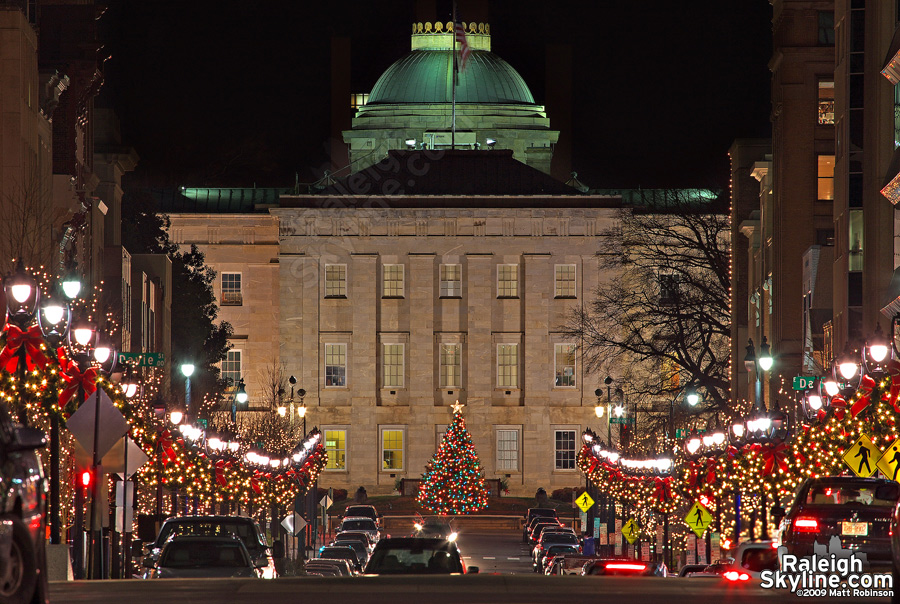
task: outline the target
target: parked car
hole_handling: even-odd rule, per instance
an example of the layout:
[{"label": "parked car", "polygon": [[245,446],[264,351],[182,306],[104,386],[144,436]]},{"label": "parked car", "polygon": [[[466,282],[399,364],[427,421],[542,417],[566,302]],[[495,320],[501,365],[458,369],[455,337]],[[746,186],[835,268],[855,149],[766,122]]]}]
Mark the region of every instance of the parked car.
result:
[{"label": "parked car", "polygon": [[364,544],[370,554],[373,549],[375,544],[370,534],[362,531],[343,531],[335,533],[335,540],[356,540]]},{"label": "parked car", "polygon": [[438,538],[455,540],[457,535],[456,533],[448,523],[437,521],[432,519],[428,519],[422,524],[418,523],[414,524],[414,530],[410,537],[431,538]]},{"label": "parked car", "polygon": [[533,546],[537,545],[545,531],[550,532],[558,531],[565,528],[558,524],[545,524],[537,524],[533,530],[530,537],[530,541]]},{"label": "parked car", "polygon": [[455,542],[445,539],[404,537],[402,538],[386,538],[379,541],[365,569],[365,575],[405,574],[470,574],[478,572],[478,567],[472,566],[467,569]]},{"label": "parked car", "polygon": [[526,536],[525,541],[532,545],[533,545],[532,537],[535,529],[539,526],[543,526],[548,525],[561,527],[562,525],[557,519],[548,517],[536,517],[530,521],[525,530]]},{"label": "parked car", "polygon": [[266,564],[263,569],[263,578],[274,578],[276,574],[274,560],[264,534],[254,519],[241,516],[185,516],[169,518],[163,524],[155,540],[144,546],[144,557],[143,564],[145,568],[151,568],[158,559],[163,547],[172,536],[201,536],[205,537],[232,536],[239,538],[246,548],[254,562],[266,559]]},{"label": "parked car", "polygon": [[356,540],[343,540],[337,539],[331,543],[331,546],[338,547],[349,547],[354,550],[360,563],[361,567],[364,567],[369,557],[369,552],[367,547],[363,542]]},{"label": "parked car", "polygon": [[678,577],[687,578],[716,578],[719,576],[712,572],[706,572],[709,565],[703,564],[689,564],[682,567],[678,573]]},{"label": "parked car", "polygon": [[349,546],[333,546],[324,546],[319,549],[318,558],[331,559],[345,559],[350,562],[355,572],[362,572],[363,565],[355,550]]},{"label": "parked car", "polygon": [[523,542],[527,542],[531,527],[529,526],[532,520],[537,517],[558,519],[557,510],[550,508],[529,508],[525,515],[523,527]]},{"label": "parked car", "polygon": [[814,554],[814,543],[827,550],[833,537],[837,537],[843,547],[865,553],[869,562],[887,562],[891,560],[891,537],[890,532],[891,516],[900,496],[900,484],[883,479],[842,476],[828,476],[807,479],[798,490],[795,499],[787,511],[778,507],[772,510],[773,516],[781,520],[781,542],[789,553],[799,556],[808,556]]},{"label": "parked car", "polygon": [[568,554],[554,556],[545,568],[544,574],[565,575],[580,575],[583,568],[586,563],[598,558],[595,556],[585,556],[582,554],[576,555]]},{"label": "parked car", "polygon": [[726,569],[723,574],[730,570],[736,570],[740,573],[747,573],[749,577],[758,578],[763,570],[777,570],[779,565],[778,554],[778,542],[770,540],[742,542],[735,552],[735,556],[731,564],[732,568]]},{"label": "parked car", "polygon": [[229,536],[210,537],[204,536],[174,536],[163,547],[154,565],[145,572],[144,578],[229,578],[234,577],[257,578],[262,576],[262,569],[266,563],[265,557],[254,561],[244,545],[238,538]]},{"label": "parked car", "polygon": [[555,530],[545,529],[542,534],[540,540],[533,549],[532,554],[533,563],[535,564],[536,570],[540,560],[551,545],[572,545],[580,548],[580,541],[573,531],[569,529],[562,529],[558,531]]},{"label": "parked car", "polygon": [[327,559],[317,558],[315,559],[307,560],[304,566],[305,573],[309,575],[314,574],[325,576],[352,577],[357,575],[348,559]]},{"label": "parked car", "polygon": [[371,542],[377,544],[381,536],[380,531],[375,521],[370,518],[364,517],[345,517],[342,521],[340,526],[338,532],[350,531],[359,532],[365,532],[369,537]]},{"label": "parked car", "polygon": [[347,507],[341,517],[341,519],[346,518],[351,518],[362,517],[369,518],[376,522],[376,524],[380,526],[380,516],[374,506],[370,505],[352,505]]},{"label": "parked car", "polygon": [[48,601],[48,593],[45,539],[47,516],[47,487],[37,450],[46,446],[46,435],[39,430],[15,424],[4,405],[0,404],[0,546],[0,581],[0,601],[14,603],[44,603]]},{"label": "parked car", "polygon": [[660,562],[644,562],[627,558],[610,558],[593,560],[585,563],[581,574],[585,576],[598,575],[639,576],[652,576],[665,577],[669,574],[664,563]]},{"label": "parked car", "polygon": [[542,553],[541,557],[536,564],[535,572],[544,573],[547,566],[552,559],[557,556],[570,555],[581,555],[581,546],[569,544],[551,544]]}]

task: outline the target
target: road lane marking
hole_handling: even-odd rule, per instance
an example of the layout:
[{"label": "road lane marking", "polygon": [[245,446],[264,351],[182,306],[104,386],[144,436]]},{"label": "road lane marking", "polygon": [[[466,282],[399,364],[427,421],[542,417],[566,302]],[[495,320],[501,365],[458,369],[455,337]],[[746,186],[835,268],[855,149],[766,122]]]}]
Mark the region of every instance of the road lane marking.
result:
[{"label": "road lane marking", "polygon": [[518,557],[508,557],[507,560],[512,561],[518,561],[521,559]]},{"label": "road lane marking", "polygon": [[483,559],[486,560],[494,560],[497,558],[490,556],[492,557],[484,556]]}]

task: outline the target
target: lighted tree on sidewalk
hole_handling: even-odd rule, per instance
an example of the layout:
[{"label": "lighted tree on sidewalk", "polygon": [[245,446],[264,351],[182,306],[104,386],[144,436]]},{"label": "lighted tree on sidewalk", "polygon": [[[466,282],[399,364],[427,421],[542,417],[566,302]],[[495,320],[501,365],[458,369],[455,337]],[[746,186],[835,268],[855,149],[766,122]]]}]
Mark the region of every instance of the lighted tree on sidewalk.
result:
[{"label": "lighted tree on sidewalk", "polygon": [[426,467],[416,500],[434,514],[468,514],[488,507],[487,490],[485,485],[483,471],[470,435],[466,429],[465,422],[461,412],[463,406],[457,402],[453,407],[453,421],[445,434],[437,451]]}]

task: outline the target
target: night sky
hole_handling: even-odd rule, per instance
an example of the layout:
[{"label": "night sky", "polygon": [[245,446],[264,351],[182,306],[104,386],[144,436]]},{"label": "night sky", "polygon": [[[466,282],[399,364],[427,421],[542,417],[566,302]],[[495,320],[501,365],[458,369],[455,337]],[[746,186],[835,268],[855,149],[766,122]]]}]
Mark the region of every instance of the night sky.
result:
[{"label": "night sky", "polygon": [[[256,2],[225,0],[112,0],[100,23],[106,52],[112,56],[105,66],[106,82],[98,104],[114,107],[121,118],[124,142],[134,147],[142,160],[129,183],[144,186],[291,186],[297,173],[302,183],[314,180],[327,161],[330,109],[330,35],[351,36],[353,91],[368,92],[383,71],[409,50],[409,33],[415,14],[412,1],[322,2],[267,0]],[[526,0],[489,0],[493,50],[520,72],[539,104],[545,101],[545,44],[571,42],[574,47],[573,166],[582,181],[593,187],[727,187],[727,150],[735,138],[770,137],[768,61],[771,55],[771,7],[767,0],[669,2],[650,0],[545,3]],[[449,21],[450,0],[437,0],[438,15]]]}]

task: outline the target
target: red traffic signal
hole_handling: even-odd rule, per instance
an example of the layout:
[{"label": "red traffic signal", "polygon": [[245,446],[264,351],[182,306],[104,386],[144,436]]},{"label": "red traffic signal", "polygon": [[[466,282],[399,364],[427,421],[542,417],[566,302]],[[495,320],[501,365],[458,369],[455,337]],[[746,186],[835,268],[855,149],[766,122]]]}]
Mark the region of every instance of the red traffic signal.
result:
[{"label": "red traffic signal", "polygon": [[93,480],[93,476],[91,470],[84,470],[81,474],[81,482],[82,486],[86,488],[91,486]]}]

